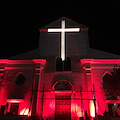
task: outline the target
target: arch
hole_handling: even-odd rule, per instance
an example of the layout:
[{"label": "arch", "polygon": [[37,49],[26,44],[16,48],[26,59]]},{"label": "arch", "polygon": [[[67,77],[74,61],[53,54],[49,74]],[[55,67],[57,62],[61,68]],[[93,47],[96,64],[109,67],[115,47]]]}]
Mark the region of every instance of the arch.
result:
[{"label": "arch", "polygon": [[[62,82],[66,82],[70,85],[71,89],[71,91],[74,91],[74,87],[72,83],[70,81],[63,79],[57,81],[53,84],[52,89],[52,91],[55,91],[55,88],[58,83]],[[64,90],[64,89],[60,89],[63,90]],[[58,88],[58,90],[59,90],[59,89]],[[65,90],[66,90],[67,89],[65,89]]]},{"label": "arch", "polygon": [[23,85],[26,80],[26,79],[25,75],[21,72],[20,72],[16,74],[14,78],[14,83],[19,86]]},{"label": "arch", "polygon": [[106,75],[107,74],[112,75],[112,73],[108,71],[105,71],[102,76],[102,77]]},{"label": "arch", "polygon": [[54,83],[55,85],[55,81],[56,82],[59,80],[66,80],[72,83],[73,84],[74,84],[73,80],[74,81],[72,77],[72,76],[62,73],[60,74],[58,74],[54,76],[52,82],[52,87]]},{"label": "arch", "polygon": [[112,73],[108,71],[104,71],[106,72],[102,75],[102,79],[104,83],[106,80],[106,78],[110,79],[112,74]]}]

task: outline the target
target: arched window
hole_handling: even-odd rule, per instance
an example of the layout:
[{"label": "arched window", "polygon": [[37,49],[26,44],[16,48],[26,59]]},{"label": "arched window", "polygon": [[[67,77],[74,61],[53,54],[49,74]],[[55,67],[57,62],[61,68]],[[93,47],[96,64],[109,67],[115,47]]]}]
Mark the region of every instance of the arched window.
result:
[{"label": "arched window", "polygon": [[57,90],[72,90],[73,89],[71,84],[69,84],[71,83],[66,80],[60,80],[55,84],[54,89]]},{"label": "arched window", "polygon": [[24,83],[26,79],[23,73],[21,72],[19,72],[19,73],[15,75],[14,79],[14,83],[19,86],[24,84]]}]

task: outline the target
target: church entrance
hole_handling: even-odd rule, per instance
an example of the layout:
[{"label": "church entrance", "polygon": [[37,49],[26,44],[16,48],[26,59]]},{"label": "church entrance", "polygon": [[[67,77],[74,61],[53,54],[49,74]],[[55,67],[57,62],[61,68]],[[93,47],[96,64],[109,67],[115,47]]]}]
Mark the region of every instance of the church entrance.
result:
[{"label": "church entrance", "polygon": [[71,120],[71,96],[73,88],[72,84],[68,81],[66,80],[60,80],[56,82],[53,87],[54,87],[55,93],[55,120]]},{"label": "church entrance", "polygon": [[55,98],[55,120],[71,120],[71,96],[66,94],[64,95],[56,95]]}]

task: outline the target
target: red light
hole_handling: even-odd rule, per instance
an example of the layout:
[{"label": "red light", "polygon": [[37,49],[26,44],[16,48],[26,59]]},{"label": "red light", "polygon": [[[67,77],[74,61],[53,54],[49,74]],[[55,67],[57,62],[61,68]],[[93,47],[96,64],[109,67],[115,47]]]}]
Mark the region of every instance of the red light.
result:
[{"label": "red light", "polygon": [[76,105],[76,113],[78,117],[82,117],[82,112],[80,106]]},{"label": "red light", "polygon": [[71,113],[75,116],[79,117],[83,117],[82,111],[80,105],[79,105],[75,103],[76,104],[71,104]]},{"label": "red light", "polygon": [[26,108],[20,111],[20,115],[26,115],[30,116],[31,113],[29,113],[29,109],[28,108],[26,109]]},{"label": "red light", "polygon": [[82,58],[81,63],[85,64],[83,63],[88,63],[101,64],[115,64],[120,63],[120,59],[83,59]]},{"label": "red light", "polygon": [[43,68],[46,62],[46,60],[42,59],[33,59],[33,62],[36,63],[40,63],[41,64],[41,68],[39,69],[43,69]]},{"label": "red light", "polygon": [[42,29],[38,30],[41,32],[48,32],[48,29]]},{"label": "red light", "polygon": [[95,109],[93,101],[90,101],[90,113],[91,117],[95,117]]},{"label": "red light", "polygon": [[18,103],[23,102],[23,99],[7,99],[7,102],[14,103]]}]

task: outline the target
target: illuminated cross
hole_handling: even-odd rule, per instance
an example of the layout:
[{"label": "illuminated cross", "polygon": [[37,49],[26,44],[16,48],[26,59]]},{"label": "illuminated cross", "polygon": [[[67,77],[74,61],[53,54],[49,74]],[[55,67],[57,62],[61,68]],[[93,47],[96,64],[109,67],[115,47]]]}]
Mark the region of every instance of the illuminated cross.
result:
[{"label": "illuminated cross", "polygon": [[80,28],[65,28],[65,20],[62,20],[61,23],[61,28],[54,28],[56,29],[52,28],[50,28],[49,27],[48,32],[60,32],[61,34],[61,58],[63,62],[65,59],[65,32],[79,32],[80,30]]}]

